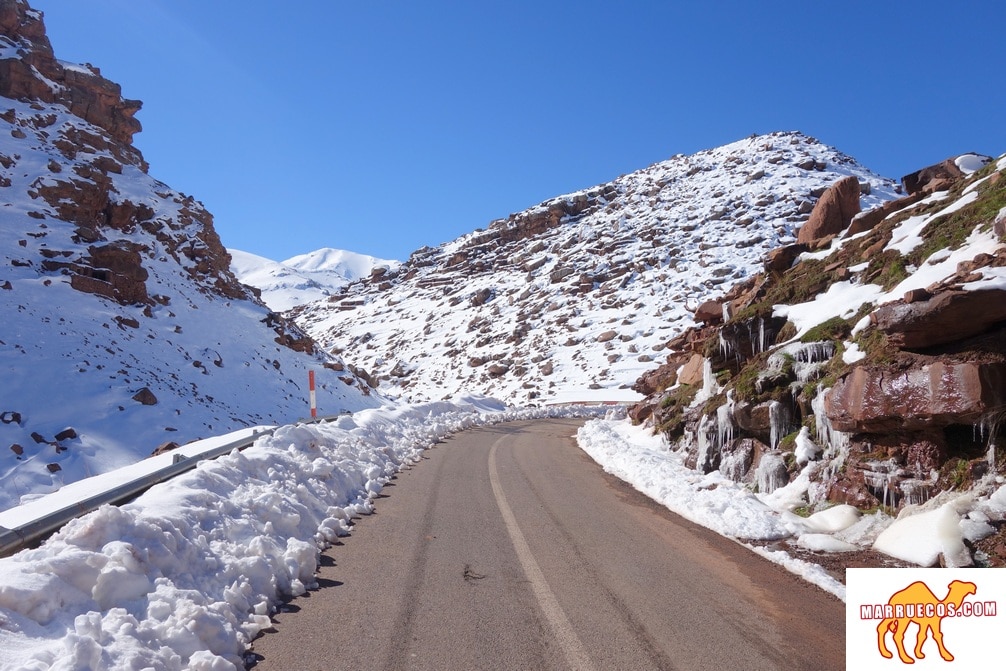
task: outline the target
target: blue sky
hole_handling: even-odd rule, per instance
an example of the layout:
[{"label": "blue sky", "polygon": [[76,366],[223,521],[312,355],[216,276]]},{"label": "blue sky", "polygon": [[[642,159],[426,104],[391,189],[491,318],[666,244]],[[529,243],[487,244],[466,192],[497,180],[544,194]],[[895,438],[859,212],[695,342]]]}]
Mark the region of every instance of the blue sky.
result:
[{"label": "blue sky", "polygon": [[1002,46],[1006,4],[995,0],[947,2],[848,1],[841,3],[797,1],[494,1],[306,0],[296,3],[212,0],[28,0],[43,12],[57,58],[96,65],[130,97],[144,101],[136,143],[150,164],[150,174],[205,203],[226,246],[281,260],[325,246],[402,260],[422,245],[437,245],[554,196],[598,184],[680,153],[692,153],[759,133],[798,129],[853,156],[875,171],[894,178],[961,152],[975,151],[996,155],[1006,152],[1006,57]]}]

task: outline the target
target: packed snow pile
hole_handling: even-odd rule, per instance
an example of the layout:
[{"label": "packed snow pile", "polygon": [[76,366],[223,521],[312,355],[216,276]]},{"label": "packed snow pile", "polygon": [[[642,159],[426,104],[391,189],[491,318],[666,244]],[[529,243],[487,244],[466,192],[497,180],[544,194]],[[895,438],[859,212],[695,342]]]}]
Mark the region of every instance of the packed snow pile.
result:
[{"label": "packed snow pile", "polygon": [[330,423],[283,426],[248,449],[200,464],[195,470],[153,488],[129,504],[118,507],[106,506],[69,524],[39,547],[0,561],[0,669],[138,668],[211,670],[244,669],[243,654],[255,635],[270,624],[270,615],[281,598],[302,593],[313,584],[320,549],[348,532],[353,517],[371,513],[375,496],[395,473],[417,462],[422,451],[447,435],[470,427],[518,419],[572,414],[570,410],[514,411],[491,399],[467,397],[444,402],[366,410]]},{"label": "packed snow pile", "polygon": [[383,394],[417,400],[434,399],[468,389],[520,404],[577,401],[623,401],[641,398],[630,386],[664,357],[666,344],[692,324],[695,307],[760,270],[767,251],[790,241],[832,182],[851,175],[864,209],[896,197],[896,186],[835,149],[794,131],[751,137],[689,156],[680,155],[605,184],[555,198],[435,248],[421,248],[400,266],[351,283],[338,293],[287,312],[321,345],[353,362]]},{"label": "packed snow pile", "polygon": [[812,560],[798,557],[800,549],[815,553],[840,553],[874,549],[915,565],[933,566],[942,555],[950,566],[970,565],[971,559],[965,545],[992,534],[992,524],[1006,523],[1006,477],[988,476],[968,494],[948,492],[921,506],[911,507],[895,519],[882,510],[865,513],[848,504],[825,506],[812,514],[795,515],[795,499],[807,509],[806,491],[810,483],[805,473],[790,483],[771,492],[757,492],[717,471],[704,473],[686,465],[684,452],[672,450],[665,437],[625,420],[594,418],[578,431],[577,439],[583,450],[609,472],[682,517],[745,544],[754,551],[838,597],[845,599],[845,585]]}]

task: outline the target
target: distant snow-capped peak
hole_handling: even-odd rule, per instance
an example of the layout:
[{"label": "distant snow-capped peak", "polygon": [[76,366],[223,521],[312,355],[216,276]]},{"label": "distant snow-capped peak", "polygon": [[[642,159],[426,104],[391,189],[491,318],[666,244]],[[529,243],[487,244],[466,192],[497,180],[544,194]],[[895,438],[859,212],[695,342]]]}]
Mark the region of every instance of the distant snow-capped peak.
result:
[{"label": "distant snow-capped peak", "polygon": [[263,301],[276,312],[284,312],[296,306],[322,299],[340,291],[350,283],[370,276],[379,269],[394,270],[401,265],[399,261],[382,259],[345,250],[329,248],[322,248],[311,252],[295,256],[280,262],[239,250],[229,249],[232,258],[231,269],[240,281],[259,290]]}]

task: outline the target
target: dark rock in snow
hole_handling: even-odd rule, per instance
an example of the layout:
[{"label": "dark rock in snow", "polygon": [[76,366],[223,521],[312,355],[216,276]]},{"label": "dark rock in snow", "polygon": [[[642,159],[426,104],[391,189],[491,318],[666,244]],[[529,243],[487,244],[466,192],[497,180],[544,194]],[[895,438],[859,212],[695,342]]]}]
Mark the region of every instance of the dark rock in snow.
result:
[{"label": "dark rock in snow", "polygon": [[155,405],[159,402],[157,398],[149,388],[145,387],[133,395],[132,399],[144,405]]}]

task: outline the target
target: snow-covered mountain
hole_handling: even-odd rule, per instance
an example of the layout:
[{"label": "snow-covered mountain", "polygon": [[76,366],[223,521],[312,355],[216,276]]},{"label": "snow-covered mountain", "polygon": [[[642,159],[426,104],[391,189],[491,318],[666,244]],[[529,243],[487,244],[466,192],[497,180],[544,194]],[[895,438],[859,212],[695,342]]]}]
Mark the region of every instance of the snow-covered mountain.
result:
[{"label": "snow-covered mountain", "polygon": [[6,0],[0,4],[0,216],[0,366],[0,509],[74,480],[139,460],[167,441],[180,443],[254,424],[287,422],[308,415],[308,369],[318,372],[318,405],[323,413],[373,406],[378,403],[339,359],[317,349],[309,337],[260,302],[229,270],[230,260],[212,226],[212,217],[200,203],[149,176],[146,163],[130,141],[140,125],[132,118],[140,103],[122,99],[120,88],[93,68],[55,60],[39,13],[18,0]]},{"label": "snow-covered mountain", "polygon": [[369,277],[373,274],[396,269],[401,263],[397,261],[379,259],[375,257],[337,249],[324,248],[279,262],[235,249],[228,250],[231,256],[231,269],[240,281],[259,290],[261,298],[269,307],[278,312],[284,312],[296,306],[322,299],[341,292],[347,285],[357,280]]},{"label": "snow-covered mountain", "polygon": [[694,323],[693,312],[700,303],[760,270],[767,251],[793,240],[797,229],[807,218],[819,196],[835,181],[850,175],[859,180],[864,210],[896,196],[896,182],[875,174],[837,150],[795,131],[752,137],[690,156],[681,155],[602,185],[556,198],[437,247],[419,249],[397,269],[350,284],[339,294],[293,309],[289,314],[323,346],[362,367],[382,392],[418,400],[445,397],[464,390],[489,394],[515,403],[596,400],[627,400],[639,397],[629,388],[641,374],[659,364],[666,343]]}]

